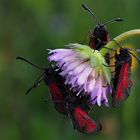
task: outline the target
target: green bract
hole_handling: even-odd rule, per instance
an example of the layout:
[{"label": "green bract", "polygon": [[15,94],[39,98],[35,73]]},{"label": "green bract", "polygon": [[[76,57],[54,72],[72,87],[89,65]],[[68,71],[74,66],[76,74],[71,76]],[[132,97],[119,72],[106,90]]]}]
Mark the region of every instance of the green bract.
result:
[{"label": "green bract", "polygon": [[98,50],[91,49],[89,46],[76,43],[72,43],[74,44],[69,44],[68,46],[79,53],[80,56],[85,59],[90,61],[91,65],[91,67],[95,69],[97,71],[99,71],[104,74],[105,77],[108,82],[110,83],[111,79],[111,72],[108,66],[107,68],[107,64],[108,65],[105,60],[105,59],[102,55]]}]

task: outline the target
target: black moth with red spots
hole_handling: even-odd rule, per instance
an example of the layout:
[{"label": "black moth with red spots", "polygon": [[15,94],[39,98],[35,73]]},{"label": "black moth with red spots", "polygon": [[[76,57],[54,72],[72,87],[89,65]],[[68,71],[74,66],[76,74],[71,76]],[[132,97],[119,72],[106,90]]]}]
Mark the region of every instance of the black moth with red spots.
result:
[{"label": "black moth with red spots", "polygon": [[84,97],[80,95],[79,96],[75,95],[78,93],[75,93],[69,90],[69,86],[64,84],[64,79],[59,75],[60,71],[56,66],[54,67],[52,66],[46,69],[39,67],[36,65],[35,65],[24,58],[22,57],[18,57],[16,58],[24,61],[39,69],[44,70],[44,71],[37,79],[31,88],[28,89],[26,93],[27,94],[34,88],[35,88],[39,85],[41,81],[44,81],[48,87],[50,92],[55,109],[60,113],[65,115],[68,116],[72,123],[74,128],[80,132],[85,133],[92,133],[101,130],[101,125],[97,123],[90,118],[88,114],[89,109],[90,111],[89,101],[89,97]]},{"label": "black moth with red spots", "polygon": [[114,40],[120,48],[119,54],[115,53],[115,72],[113,82],[114,88],[113,86],[112,100],[112,104],[114,107],[119,106],[122,102],[126,100],[130,94],[130,91],[133,84],[131,77],[131,70],[132,60],[132,56],[133,56],[140,62],[139,58],[138,58],[133,54],[131,53],[129,48],[123,48]]},{"label": "black moth with red spots", "polygon": [[92,15],[95,19],[97,24],[93,31],[93,32],[90,33],[90,39],[89,46],[94,49],[97,50],[99,50],[100,49],[110,41],[110,36],[108,31],[107,30],[106,25],[109,24],[116,22],[120,22],[124,20],[120,18],[113,19],[109,21],[108,21],[103,24],[100,23],[99,20],[91,10],[84,4],[82,4],[82,7]]},{"label": "black moth with red spots", "polygon": [[131,72],[132,58],[130,54],[129,55],[129,50],[124,48],[121,48],[120,51],[120,53],[115,55],[115,60],[116,60],[115,64],[115,68],[114,83],[113,83],[114,85],[112,97],[112,103],[114,107],[115,105],[115,107],[119,105],[125,100],[127,99],[130,93],[131,85],[132,87]]}]

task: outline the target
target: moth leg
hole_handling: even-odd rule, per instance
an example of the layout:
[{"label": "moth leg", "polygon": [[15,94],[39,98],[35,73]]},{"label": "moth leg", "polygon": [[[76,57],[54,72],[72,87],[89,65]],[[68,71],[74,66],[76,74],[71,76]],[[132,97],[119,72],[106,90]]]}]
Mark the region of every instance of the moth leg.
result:
[{"label": "moth leg", "polygon": [[94,106],[92,106],[88,112],[88,114],[93,110]]}]

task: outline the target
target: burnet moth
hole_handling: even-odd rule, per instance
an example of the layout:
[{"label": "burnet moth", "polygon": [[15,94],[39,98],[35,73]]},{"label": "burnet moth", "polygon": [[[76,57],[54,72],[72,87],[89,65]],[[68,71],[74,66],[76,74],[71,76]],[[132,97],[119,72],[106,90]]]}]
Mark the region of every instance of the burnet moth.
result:
[{"label": "burnet moth", "polygon": [[90,33],[90,39],[89,46],[94,49],[97,50],[99,50],[100,49],[110,41],[110,36],[108,31],[106,27],[106,25],[111,24],[116,22],[120,22],[124,20],[120,18],[113,19],[106,22],[102,24],[94,13],[84,4],[82,4],[82,7],[91,14],[94,18],[97,24],[93,31]]},{"label": "burnet moth", "polygon": [[100,131],[102,129],[101,125],[93,120],[88,114],[89,109],[90,109],[88,105],[87,107],[87,102],[89,97],[88,96],[86,97],[81,95],[77,95],[80,97],[78,99],[75,93],[72,95],[70,92],[69,96],[70,98],[66,100],[65,105],[65,106],[68,116],[70,119],[73,125],[74,129],[75,129],[82,133],[91,133]]},{"label": "burnet moth", "polygon": [[88,114],[85,109],[84,109],[79,105],[75,107],[74,108],[73,103],[71,104],[67,103],[69,104],[66,104],[67,112],[68,110],[68,115],[71,120],[75,130],[76,128],[79,132],[84,133],[91,133],[100,131],[102,128],[100,124],[96,122],[92,119],[91,118]]},{"label": "burnet moth", "polygon": [[22,57],[16,57],[16,59],[19,59],[24,61],[39,69],[44,71],[37,79],[34,83],[32,87],[27,90],[26,94],[28,94],[32,89],[37,87],[40,83],[41,81],[45,81],[45,82],[49,89],[55,108],[58,112],[63,114],[69,117],[69,118],[72,122],[74,129],[77,129],[79,132],[84,133],[93,133],[93,132],[101,130],[101,125],[97,123],[89,117],[88,112],[90,109],[89,105],[88,104],[88,97],[84,97],[80,95],[76,96],[78,95],[72,91],[70,91],[68,86],[64,84],[64,79],[59,75],[59,71],[60,72],[56,66],[52,67],[52,66],[46,69],[38,66],[34,64]]},{"label": "burnet moth", "polygon": [[115,107],[119,106],[122,102],[126,100],[130,94],[130,91],[133,84],[131,77],[131,70],[132,60],[132,56],[135,57],[140,63],[140,59],[136,57],[133,53],[130,52],[131,49],[127,48],[123,48],[114,40],[119,47],[120,47],[119,54],[115,53],[115,72],[113,82],[114,88],[113,86],[112,101],[112,105]]},{"label": "burnet moth", "polygon": [[64,107],[64,104],[62,103],[66,95],[64,86],[63,78],[59,75],[59,71],[56,71],[57,68],[55,66],[51,66],[48,68],[43,68],[38,66],[34,64],[22,57],[16,57],[16,59],[19,59],[24,61],[41,70],[43,70],[43,72],[37,79],[31,87],[31,88],[28,89],[26,93],[27,94],[34,88],[35,88],[43,81],[45,82],[48,87],[49,90],[52,98],[52,100],[54,104],[55,108],[59,113],[66,114]]}]

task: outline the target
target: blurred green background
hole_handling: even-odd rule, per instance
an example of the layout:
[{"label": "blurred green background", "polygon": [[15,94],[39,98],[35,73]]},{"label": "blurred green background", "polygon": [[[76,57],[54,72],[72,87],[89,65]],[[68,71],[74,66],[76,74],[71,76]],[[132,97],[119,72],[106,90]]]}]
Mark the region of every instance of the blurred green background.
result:
[{"label": "blurred green background", "polygon": [[[119,108],[95,107],[92,112],[91,115],[94,119],[102,122],[103,126],[102,132],[90,135],[79,134],[78,132],[73,130],[72,126],[68,118],[56,112],[51,101],[44,104],[45,97],[50,98],[47,88],[43,82],[40,87],[32,91],[32,94],[25,96],[25,92],[32,84],[36,78],[41,72],[22,62],[14,60],[17,55],[24,56],[24,57],[39,65],[44,67],[48,65],[46,48],[55,48],[64,47],[64,45],[73,42],[82,43],[87,37],[90,30],[94,29],[96,24],[92,17],[81,8],[81,3],[86,3],[96,14],[100,19],[103,22],[113,18],[120,17],[125,19],[125,22],[112,24],[107,26],[112,38],[125,31],[136,28],[140,28],[140,0],[115,0],[117,1],[109,0],[105,1],[101,0],[28,0],[0,0],[0,140],[87,140],[132,140],[140,140],[140,107],[139,94],[140,88],[139,84],[140,80],[138,71],[140,70],[140,64],[138,67],[133,73],[134,85],[132,89],[131,95],[125,103]],[[127,44],[139,47],[140,43],[139,36],[126,41]]]}]

